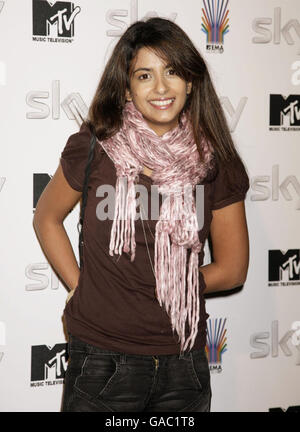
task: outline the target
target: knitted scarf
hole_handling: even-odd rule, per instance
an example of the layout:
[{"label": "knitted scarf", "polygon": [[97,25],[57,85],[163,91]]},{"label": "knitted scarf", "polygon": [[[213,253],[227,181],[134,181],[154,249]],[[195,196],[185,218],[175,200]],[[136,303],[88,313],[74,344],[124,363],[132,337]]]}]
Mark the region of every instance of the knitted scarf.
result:
[{"label": "knitted scarf", "polygon": [[[202,248],[198,235],[198,224],[195,207],[195,200],[192,193],[184,195],[184,200],[188,202],[183,205],[183,194],[188,184],[192,191],[205,177],[210,167],[213,154],[212,146],[202,138],[202,149],[204,161],[200,163],[200,157],[193,136],[192,127],[187,115],[183,113],[178,126],[159,137],[147,124],[142,115],[131,102],[127,102],[123,112],[123,126],[112,138],[99,142],[115,165],[117,175],[114,220],[112,225],[109,252],[112,257],[114,253],[121,255],[123,251],[131,254],[131,261],[134,261],[136,248],[135,237],[136,198],[135,181],[143,170],[143,164],[152,170],[152,178],[160,193],[169,198],[163,200],[155,230],[155,245],[154,264],[156,283],[156,296],[161,307],[164,306],[170,318],[173,334],[175,329],[181,342],[181,351],[185,351],[189,343],[193,346],[197,334],[200,311],[199,298],[199,279],[198,256]],[[187,318],[191,335],[186,339],[186,322]],[[187,264],[187,249],[191,249],[188,265]]]}]

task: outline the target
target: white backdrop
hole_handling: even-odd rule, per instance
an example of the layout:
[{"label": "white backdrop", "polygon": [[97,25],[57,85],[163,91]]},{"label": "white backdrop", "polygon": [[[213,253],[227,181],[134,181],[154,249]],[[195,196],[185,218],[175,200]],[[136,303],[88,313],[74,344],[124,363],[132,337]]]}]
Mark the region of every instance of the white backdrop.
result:
[{"label": "white backdrop", "polygon": [[[0,353],[1,411],[59,411],[65,362],[65,338],[61,319],[67,292],[50,267],[36,238],[32,224],[35,204],[41,192],[55,171],[68,136],[78,130],[76,109],[84,113],[90,102],[106,60],[120,34],[133,22],[148,14],[171,18],[186,31],[207,61],[230,126],[234,141],[248,169],[251,185],[246,200],[251,253],[248,277],[243,289],[230,295],[206,299],[211,324],[218,322],[224,328],[218,338],[212,335],[219,361],[213,361],[213,350],[209,351],[213,392],[212,411],[267,411],[271,408],[300,405],[300,322],[299,304],[300,298],[300,234],[299,230],[300,186],[299,163],[300,99],[300,4],[298,0],[228,0],[229,31],[224,35],[224,43],[207,47],[205,34],[201,29],[204,0],[94,0],[52,1],[53,8],[45,8],[40,0],[0,0],[0,131],[1,153],[0,161],[1,251]],[[77,257],[77,233],[79,204],[65,220],[65,227],[71,239]],[[270,112],[277,121],[270,124]],[[209,262],[208,245],[205,262]],[[205,0],[206,6],[214,1]]]}]

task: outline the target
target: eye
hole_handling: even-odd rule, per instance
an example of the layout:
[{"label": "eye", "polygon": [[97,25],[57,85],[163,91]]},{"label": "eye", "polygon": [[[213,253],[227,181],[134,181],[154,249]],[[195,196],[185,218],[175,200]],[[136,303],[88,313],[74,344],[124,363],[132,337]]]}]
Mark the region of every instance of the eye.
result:
[{"label": "eye", "polygon": [[138,76],[139,81],[140,80],[144,80],[148,78],[149,77],[149,73],[144,73]]},{"label": "eye", "polygon": [[171,68],[167,70],[167,74],[172,75],[176,75],[176,73],[175,69]]}]

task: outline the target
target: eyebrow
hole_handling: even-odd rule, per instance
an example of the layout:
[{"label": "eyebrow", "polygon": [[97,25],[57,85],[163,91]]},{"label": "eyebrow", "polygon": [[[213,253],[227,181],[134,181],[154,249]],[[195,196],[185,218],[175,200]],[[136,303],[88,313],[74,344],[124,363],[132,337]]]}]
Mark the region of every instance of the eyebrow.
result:
[{"label": "eyebrow", "polygon": [[[143,67],[139,68],[132,72],[134,73],[131,74],[134,74],[139,71],[146,71],[150,72],[153,71],[153,68],[150,68]],[[169,64],[168,63],[165,67],[166,69],[172,66]]]},{"label": "eyebrow", "polygon": [[142,67],[137,69],[132,73],[134,74],[139,71],[151,71],[154,69],[150,68],[146,68]]}]

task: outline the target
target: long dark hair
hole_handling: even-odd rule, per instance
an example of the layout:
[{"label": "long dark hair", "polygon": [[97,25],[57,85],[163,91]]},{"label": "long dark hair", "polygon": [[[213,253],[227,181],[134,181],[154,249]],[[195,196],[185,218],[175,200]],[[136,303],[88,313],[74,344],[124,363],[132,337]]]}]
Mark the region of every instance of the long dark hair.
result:
[{"label": "long dark hair", "polygon": [[87,124],[93,128],[99,140],[103,140],[110,137],[116,133],[122,125],[122,113],[126,102],[125,95],[126,89],[130,89],[129,80],[131,61],[136,57],[138,50],[144,47],[152,49],[174,69],[178,75],[187,82],[192,82],[192,92],[188,97],[183,111],[188,109],[192,122],[195,141],[201,158],[200,142],[202,133],[212,143],[217,159],[226,165],[230,161],[242,162],[232,141],[230,132],[221,106],[210,77],[206,64],[204,60],[187,35],[178,25],[166,19],[158,18],[151,18],[146,21],[138,21],[131,25],[122,36],[116,45],[102,75],[88,113]]}]

